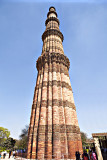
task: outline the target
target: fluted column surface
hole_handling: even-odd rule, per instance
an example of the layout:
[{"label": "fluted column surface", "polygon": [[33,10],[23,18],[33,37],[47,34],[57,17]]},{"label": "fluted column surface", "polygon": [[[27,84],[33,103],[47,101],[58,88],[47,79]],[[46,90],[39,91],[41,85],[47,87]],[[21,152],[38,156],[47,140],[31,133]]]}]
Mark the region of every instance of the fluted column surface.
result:
[{"label": "fluted column surface", "polygon": [[28,136],[28,143],[27,158],[30,159],[75,159],[75,152],[78,151],[82,154],[82,147],[80,131],[77,118],[76,109],[74,102],[73,94],[70,81],[69,73],[69,69],[70,63],[68,58],[64,54],[62,43],[63,41],[63,36],[59,29],[59,21],[57,18],[57,14],[54,7],[51,7],[47,15],[47,19],[45,23],[46,25],[46,29],[42,36],[43,44],[42,53],[40,57],[38,58],[36,66],[38,71],[36,86],[34,91],[34,95],[32,107]]}]

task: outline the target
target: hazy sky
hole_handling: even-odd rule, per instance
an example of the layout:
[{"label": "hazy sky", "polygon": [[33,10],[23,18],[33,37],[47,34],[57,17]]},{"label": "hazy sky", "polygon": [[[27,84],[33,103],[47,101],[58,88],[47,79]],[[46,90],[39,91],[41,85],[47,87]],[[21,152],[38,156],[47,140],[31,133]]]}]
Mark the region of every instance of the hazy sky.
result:
[{"label": "hazy sky", "polygon": [[40,3],[34,0],[10,0],[0,0],[0,126],[4,127],[9,129],[13,138],[18,138],[21,132],[24,127],[29,124],[32,103],[33,99],[34,89],[36,82],[37,73],[36,66],[36,62],[37,58],[41,55],[42,47],[42,43],[41,36],[45,29],[45,21],[47,17],[47,13],[50,6],[54,6],[58,14],[58,17],[60,21],[60,29],[64,36],[64,40],[63,44],[64,50],[65,55],[69,58],[71,63],[69,72],[71,80],[71,83],[74,95],[75,104],[77,109],[77,113],[80,129],[88,134],[89,137],[91,137],[91,133],[100,132],[107,132],[107,5],[106,1],[102,0],[77,0],[74,4],[74,0],[65,3],[63,0],[63,2],[55,3],[51,0],[51,4],[48,0],[43,1],[46,3]]}]

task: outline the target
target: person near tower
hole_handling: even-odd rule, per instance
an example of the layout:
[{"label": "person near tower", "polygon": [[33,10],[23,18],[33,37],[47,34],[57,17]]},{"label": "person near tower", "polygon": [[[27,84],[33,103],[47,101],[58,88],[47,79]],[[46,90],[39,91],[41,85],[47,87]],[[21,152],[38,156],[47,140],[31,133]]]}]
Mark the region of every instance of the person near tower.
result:
[{"label": "person near tower", "polygon": [[89,157],[86,150],[85,150],[82,156],[83,158],[83,160],[89,160]]},{"label": "person near tower", "polygon": [[79,151],[76,151],[75,156],[76,156],[76,160],[80,160],[80,155]]}]

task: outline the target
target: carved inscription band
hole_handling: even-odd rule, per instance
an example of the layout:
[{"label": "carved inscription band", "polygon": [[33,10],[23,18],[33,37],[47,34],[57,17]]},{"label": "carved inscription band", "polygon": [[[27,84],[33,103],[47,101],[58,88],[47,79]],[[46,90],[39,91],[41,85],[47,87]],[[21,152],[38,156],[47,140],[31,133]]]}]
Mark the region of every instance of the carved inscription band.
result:
[{"label": "carved inscription band", "polygon": [[[57,50],[55,49],[62,51],[60,52],[64,53],[63,49],[59,48],[61,47],[53,46],[48,46],[50,47],[45,47],[47,48],[42,51],[47,51],[48,53],[49,49]],[[53,41],[52,40],[52,42],[53,42]]]},{"label": "carved inscription band", "polygon": [[[58,133],[75,133],[80,134],[80,130],[79,126],[74,125],[70,125],[60,124],[62,125],[57,124],[54,124],[50,125],[39,125],[39,130],[38,129],[39,133],[45,133],[47,131],[48,133],[52,133],[52,132],[56,133],[60,132]],[[35,129],[38,128],[38,126],[34,126],[34,128]],[[30,131],[31,129],[32,131],[33,127],[30,126]]]},{"label": "carved inscription band", "polygon": [[43,81],[43,83],[41,83],[37,85],[36,84],[36,89],[43,88],[41,87],[46,87],[50,86],[51,87],[55,85],[58,87],[60,86],[60,87],[64,88],[64,87],[72,91],[72,89],[70,85],[68,83],[55,80],[51,81]]},{"label": "carved inscription band", "polygon": [[40,107],[41,104],[43,106],[41,107],[46,107],[47,108],[49,106],[57,106],[55,105],[59,106],[68,107],[73,109],[76,110],[76,108],[74,104],[75,103],[68,102],[70,101],[66,101],[54,99],[52,100],[43,100],[40,102],[41,101],[36,102],[38,101],[34,102],[33,103],[32,108],[35,109],[36,107]]}]

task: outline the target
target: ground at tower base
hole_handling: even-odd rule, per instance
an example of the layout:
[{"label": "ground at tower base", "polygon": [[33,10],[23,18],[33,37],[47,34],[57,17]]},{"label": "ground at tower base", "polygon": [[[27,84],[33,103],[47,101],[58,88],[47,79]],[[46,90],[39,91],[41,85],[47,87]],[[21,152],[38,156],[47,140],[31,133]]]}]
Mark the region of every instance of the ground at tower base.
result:
[{"label": "ground at tower base", "polygon": [[[89,159],[90,160],[96,160],[92,158],[91,159],[92,154],[91,150],[93,150],[93,149],[97,151],[94,153],[97,153],[97,159],[100,160],[107,160],[107,133],[93,133],[92,135],[93,139],[87,139],[85,147],[83,147],[85,151],[87,151]],[[7,157],[3,158],[3,152],[2,154],[0,153],[1,155],[1,159],[12,160],[16,159],[17,160],[28,160],[27,158],[23,158],[27,156],[27,154],[25,153],[21,153],[15,152],[17,153],[14,157],[12,152],[10,158],[9,157],[9,153],[6,153],[6,156]],[[63,155],[61,159],[64,159]],[[75,160],[80,160],[80,158],[79,158]],[[84,160],[82,157],[81,160]],[[75,153],[75,157],[76,159],[76,155]]]}]

